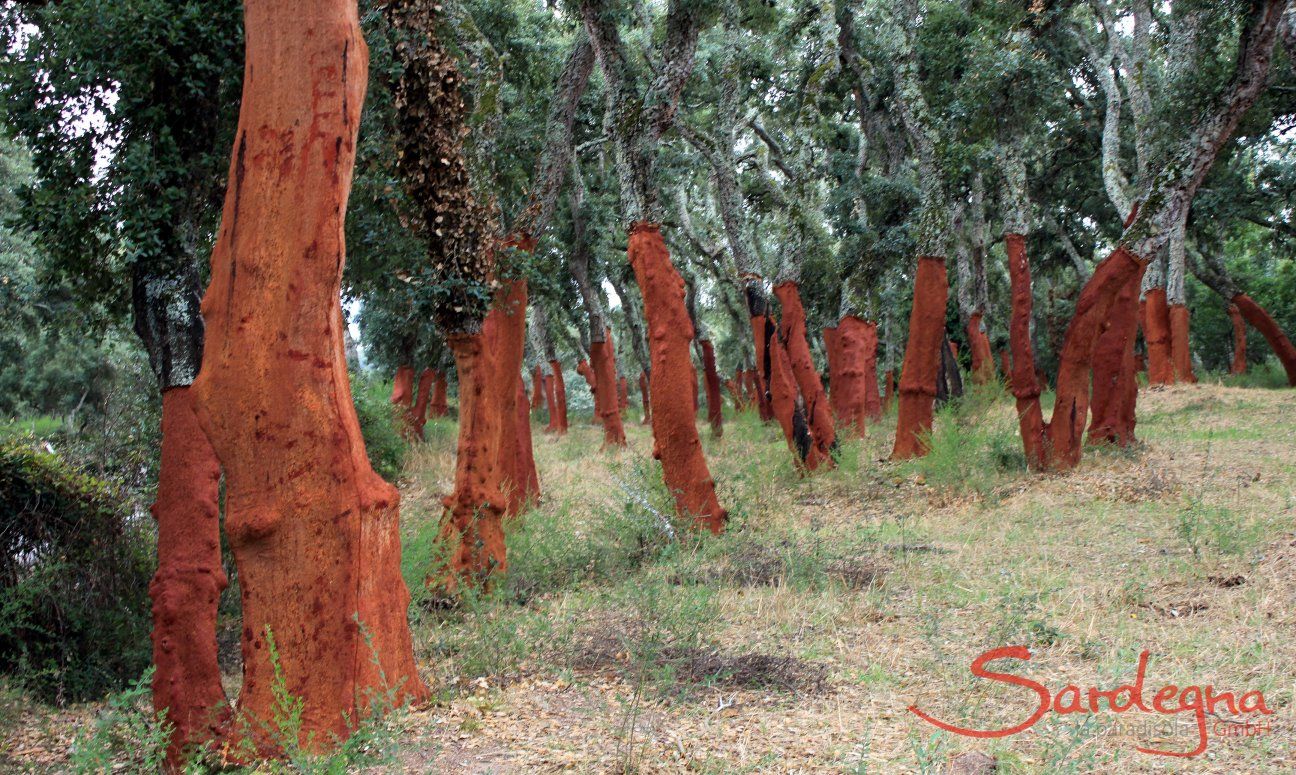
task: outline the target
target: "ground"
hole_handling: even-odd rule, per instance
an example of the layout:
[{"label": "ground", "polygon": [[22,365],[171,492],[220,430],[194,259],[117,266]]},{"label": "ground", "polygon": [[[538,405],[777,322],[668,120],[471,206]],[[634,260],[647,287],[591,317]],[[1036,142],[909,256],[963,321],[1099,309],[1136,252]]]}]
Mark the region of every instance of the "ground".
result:
[{"label": "ground", "polygon": [[[748,413],[728,417],[723,440],[699,426],[731,523],[724,538],[698,537],[671,519],[645,427],[630,412],[625,450],[600,450],[602,432],[579,417],[566,437],[534,436],[544,499],[511,527],[509,576],[494,591],[450,611],[417,602],[412,613],[416,652],[438,700],[388,722],[397,761],[373,771],[469,773],[596,772],[954,772],[953,758],[976,751],[995,757],[999,773],[1289,772],[1296,768],[1293,701],[1296,657],[1296,415],[1291,391],[1200,385],[1142,391],[1139,402],[1138,448],[1088,451],[1077,471],[1042,476],[1024,472],[1012,405],[1000,389],[984,389],[938,416],[932,456],[913,463],[886,463],[894,418],[889,416],[863,440],[846,441],[838,470],[800,477],[777,430]],[[990,648],[1029,646],[1030,662],[1003,660],[990,669],[1023,675],[1057,693],[1069,684],[1108,690],[1133,681],[1140,652],[1149,651],[1145,700],[1166,684],[1261,692],[1270,711],[1257,735],[1221,706],[1207,720],[1208,748],[1193,760],[1140,753],[1137,747],[1190,752],[1199,741],[1193,714],[1052,714],[1017,735],[981,740],[942,732],[907,708],[962,727],[991,730],[1021,724],[1039,703],[1031,689],[971,677],[970,661]],[[437,422],[409,461],[403,491],[407,579],[421,578],[453,464],[453,422]],[[30,710],[0,749],[0,762],[31,765],[87,713]]]}]

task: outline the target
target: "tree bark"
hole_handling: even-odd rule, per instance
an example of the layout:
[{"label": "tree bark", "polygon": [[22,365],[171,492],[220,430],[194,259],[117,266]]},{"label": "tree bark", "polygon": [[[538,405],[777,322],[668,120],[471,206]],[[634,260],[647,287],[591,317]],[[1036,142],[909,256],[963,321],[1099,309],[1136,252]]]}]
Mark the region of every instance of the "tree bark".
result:
[{"label": "tree bark", "polygon": [[1233,297],[1232,302],[1239,310],[1244,319],[1262,334],[1271,347],[1286,371],[1289,385],[1296,388],[1296,347],[1267,312],[1244,293],[1239,293]]},{"label": "tree bark", "polygon": [[595,340],[591,341],[590,352],[591,364],[594,376],[596,396],[596,409],[604,430],[604,447],[626,446],[627,444],[620,412],[615,354],[610,329],[604,329],[602,341]]},{"label": "tree bark", "polygon": [[1229,303],[1228,312],[1232,324],[1233,338],[1233,356],[1230,368],[1230,374],[1237,375],[1245,374],[1247,366],[1246,353],[1246,332],[1245,323],[1237,304]]},{"label": "tree bark", "polygon": [[978,310],[971,315],[968,324],[968,337],[971,353],[972,381],[977,384],[986,384],[995,380],[995,370],[994,361],[989,339],[986,333],[982,312]]},{"label": "tree bark", "polygon": [[723,434],[723,421],[722,400],[719,376],[716,367],[716,360],[713,346],[710,340],[702,340],[700,344],[703,354],[704,379],[706,388],[707,412],[713,438],[721,438]]},{"label": "tree bark", "polygon": [[173,729],[167,752],[168,765],[178,769],[183,765],[185,748],[218,740],[225,734],[232,712],[221,682],[216,635],[219,598],[228,583],[221,559],[219,508],[220,465],[194,413],[194,399],[188,386],[175,386],[162,393],[162,447],[156,500],[150,509],[158,526],[157,547],[159,565],[148,590],[153,601],[154,708],[165,715]]},{"label": "tree bark", "polygon": [[674,496],[678,513],[717,534],[723,531],[728,514],[719,504],[698,436],[693,413],[681,400],[697,381],[689,350],[694,331],[685,309],[683,281],[672,265],[658,226],[646,223],[636,223],[630,233],[628,255],[644,298],[652,361],[650,391],[655,458],[661,461],[667,486]]},{"label": "tree bark", "polygon": [[1138,385],[1134,350],[1142,275],[1141,270],[1131,275],[1116,300],[1108,320],[1103,323],[1093,358],[1092,419],[1088,432],[1088,443],[1111,443],[1124,448],[1134,442]]},{"label": "tree bark", "polygon": [[416,435],[414,417],[412,406],[414,398],[415,372],[411,365],[400,365],[397,370],[394,378],[393,389],[390,400],[392,404],[399,408],[398,412],[402,434],[408,438]]},{"label": "tree bark", "polygon": [[642,406],[644,415],[642,425],[651,425],[651,408],[649,386],[649,379],[646,371],[641,371],[638,382],[640,390]]},{"label": "tree bark", "polygon": [[933,408],[945,339],[944,325],[948,288],[944,259],[932,256],[920,256],[918,263],[908,339],[900,384],[900,404],[895,443],[891,458],[896,460],[924,456],[929,450],[928,438],[932,430]]},{"label": "tree bark", "polygon": [[428,584],[442,594],[453,597],[464,586],[471,588],[487,588],[493,577],[508,570],[502,520],[510,505],[505,489],[499,444],[504,431],[504,419],[498,387],[492,384],[493,371],[490,356],[485,347],[488,342],[485,323],[482,333],[453,332],[446,337],[455,359],[459,380],[459,431],[453,492],[443,500],[445,508],[440,529],[440,538],[447,551],[447,561],[442,573],[428,577]]},{"label": "tree bark", "polygon": [[782,307],[782,317],[780,327],[781,338],[785,345],[794,377],[804,402],[806,414],[818,457],[830,466],[836,465],[834,458],[837,448],[835,425],[819,374],[814,365],[807,340],[804,308],[801,302],[797,284],[793,282],[783,282],[773,289]]},{"label": "tree bark", "polygon": [[433,395],[430,404],[430,413],[432,417],[444,417],[448,415],[449,411],[447,395],[448,383],[446,374],[439,370],[434,372],[434,386]]},{"label": "tree bark", "polygon": [[1004,370],[1011,375],[1011,389],[1015,397],[1021,435],[1028,466],[1033,470],[1043,470],[1048,466],[1047,435],[1039,400],[1041,389],[1037,379],[1031,335],[1033,297],[1030,268],[1026,253],[1025,236],[1020,234],[1010,233],[1005,236],[1010,271],[1012,310],[1010,326],[1010,345],[1012,352],[1011,372],[1005,358]]},{"label": "tree bark", "polygon": [[[849,314],[840,319],[837,329],[835,349],[839,363],[836,380],[833,384],[833,394],[838,395],[839,421],[842,426],[861,439],[867,435],[866,427],[873,411],[880,413],[876,376],[876,324]],[[874,406],[870,407],[870,379],[872,383],[871,400]]]},{"label": "tree bark", "polygon": [[553,390],[553,407],[551,414],[550,429],[558,435],[563,435],[568,431],[567,400],[561,362],[551,359],[550,364],[552,370]]},{"label": "tree bark", "polygon": [[424,429],[428,416],[428,409],[431,402],[431,396],[436,380],[436,371],[429,369],[424,369],[419,376],[417,397],[411,413],[415,436],[420,440],[424,440]]},{"label": "tree bark", "polygon": [[[526,311],[528,300],[527,281],[521,279],[511,281],[497,293],[497,300],[483,324],[481,337],[489,350],[485,360],[488,365],[492,400],[498,403],[500,437],[495,447],[498,458],[496,467],[502,472],[501,485],[507,500],[503,517],[513,516],[521,512],[529,502],[539,498],[539,488],[530,441],[529,420],[519,426],[518,419],[517,394],[521,383],[521,367],[525,345]],[[525,417],[526,398],[523,393],[522,402]],[[523,243],[522,249],[529,249],[529,243]]]},{"label": "tree bark", "polygon": [[1149,385],[1170,385],[1175,383],[1175,369],[1170,356],[1171,348],[1171,330],[1169,309],[1166,302],[1166,290],[1162,287],[1154,287],[1146,291],[1144,311],[1145,317],[1143,327],[1147,349],[1148,373]]},{"label": "tree bark", "polygon": [[[240,118],[219,235],[212,256],[212,280],[202,305],[208,333],[202,369],[193,387],[199,419],[226,474],[226,530],[238,570],[242,594],[244,678],[239,707],[258,725],[274,724],[277,674],[288,693],[302,700],[301,744],[318,749],[348,734],[366,709],[368,692],[394,688],[397,701],[423,699],[427,693],[415,669],[407,616],[410,597],[400,574],[399,493],[371,470],[351,398],[344,352],[340,288],[344,257],[343,221],[354,162],[356,136],[367,79],[367,54],[354,4],[337,0],[247,0],[245,73]],[[269,639],[273,638],[279,664],[272,664]]]}]

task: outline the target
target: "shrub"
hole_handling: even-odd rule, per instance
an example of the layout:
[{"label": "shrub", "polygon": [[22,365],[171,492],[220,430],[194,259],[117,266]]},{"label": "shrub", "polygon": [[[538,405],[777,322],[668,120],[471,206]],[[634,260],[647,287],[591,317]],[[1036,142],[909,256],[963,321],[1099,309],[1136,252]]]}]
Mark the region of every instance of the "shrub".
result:
[{"label": "shrub", "polygon": [[407,450],[407,443],[401,434],[398,408],[391,404],[388,396],[390,388],[384,382],[362,373],[352,373],[352,379],[354,404],[370,462],[376,472],[389,481],[394,481],[402,474]]},{"label": "shrub", "polygon": [[142,672],[150,662],[148,582],[152,572],[151,539],[102,481],[74,470],[55,456],[17,442],[0,446],[0,668],[43,699],[58,702],[87,700],[119,687]]}]

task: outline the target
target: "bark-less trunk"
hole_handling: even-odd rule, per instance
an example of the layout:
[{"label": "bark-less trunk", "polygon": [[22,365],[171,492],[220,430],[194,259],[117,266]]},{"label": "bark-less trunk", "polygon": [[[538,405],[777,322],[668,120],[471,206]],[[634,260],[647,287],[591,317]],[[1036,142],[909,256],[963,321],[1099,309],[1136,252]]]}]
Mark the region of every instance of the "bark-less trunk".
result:
[{"label": "bark-less trunk", "polygon": [[604,311],[601,289],[590,276],[590,250],[587,236],[584,206],[584,188],[578,168],[574,166],[571,204],[573,227],[573,243],[567,266],[577,284],[589,319],[590,341],[590,365],[593,370],[596,410],[604,430],[604,446],[623,446],[627,444],[617,399],[616,364],[615,353],[610,333],[609,321]]},{"label": "bark-less trunk", "polygon": [[1273,319],[1269,313],[1242,291],[1228,274],[1222,262],[1213,253],[1204,253],[1199,262],[1191,262],[1190,266],[1199,279],[1237,309],[1240,315],[1263,335],[1285,369],[1290,387],[1296,387],[1296,347]]},{"label": "bark-less trunk", "polygon": [[1168,246],[1165,283],[1166,299],[1169,309],[1170,349],[1170,360],[1176,382],[1196,383],[1192,368],[1189,335],[1189,314],[1185,289],[1186,271],[1187,207],[1185,208],[1179,219],[1174,225]]},{"label": "bark-less trunk", "polygon": [[1113,304],[1131,276],[1141,271],[1167,244],[1175,225],[1181,220],[1219,152],[1232,135],[1243,114],[1252,106],[1264,87],[1271,60],[1276,32],[1287,0],[1265,0],[1254,6],[1245,26],[1234,76],[1213,107],[1202,116],[1155,178],[1148,195],[1114,253],[1101,263],[1081,294],[1061,354],[1055,410],[1049,430],[1054,466],[1073,467],[1080,459],[1080,438],[1088,408],[1091,361],[1102,322],[1108,318]]},{"label": "bark-less trunk", "polygon": [[893,459],[925,455],[929,448],[925,440],[931,431],[933,410],[944,340],[944,314],[948,288],[944,260],[951,252],[950,200],[942,171],[938,163],[935,134],[929,108],[920,87],[914,44],[915,26],[921,17],[914,2],[910,0],[900,6],[901,46],[897,60],[897,105],[917,157],[920,186],[920,209],[914,234],[919,254],[909,335],[900,383],[901,397]]},{"label": "bark-less trunk", "polygon": [[410,597],[400,574],[399,493],[370,468],[351,398],[344,353],[340,288],[344,256],[343,221],[354,161],[356,135],[367,78],[367,54],[354,4],[337,0],[248,0],[246,7],[246,65],[240,118],[219,235],[212,256],[212,279],[202,307],[208,330],[202,369],[193,387],[199,418],[226,473],[226,527],[242,590],[243,676],[239,708],[260,726],[276,723],[275,684],[302,701],[301,744],[319,748],[348,733],[364,711],[370,691],[394,690],[398,701],[427,696],[415,667],[407,618]]},{"label": "bark-less trunk", "polygon": [[221,557],[219,507],[220,465],[207,437],[198,422],[191,387],[202,361],[204,330],[200,309],[198,275],[192,267],[179,278],[156,278],[137,271],[133,280],[134,323],[162,392],[161,456],[156,497],[150,509],[157,523],[157,569],[148,589],[153,602],[153,701],[156,712],[165,712],[172,729],[167,752],[169,767],[180,767],[186,747],[217,741],[226,730],[232,711],[223,689],[217,657],[216,630],[219,596],[228,584]]},{"label": "bark-less trunk", "polygon": [[655,455],[662,462],[665,481],[675,497],[678,512],[717,533],[723,530],[728,514],[720,507],[692,415],[678,398],[696,384],[696,374],[688,351],[693,332],[684,304],[682,279],[671,262],[656,220],[660,217],[652,171],[661,135],[672,123],[683,88],[692,68],[701,22],[701,10],[685,0],[672,0],[668,4],[666,36],[651,84],[641,92],[617,29],[615,11],[602,0],[582,0],[579,10],[604,76],[607,111],[614,116],[613,135],[623,211],[630,230],[628,256],[644,299],[651,360],[650,389]]}]

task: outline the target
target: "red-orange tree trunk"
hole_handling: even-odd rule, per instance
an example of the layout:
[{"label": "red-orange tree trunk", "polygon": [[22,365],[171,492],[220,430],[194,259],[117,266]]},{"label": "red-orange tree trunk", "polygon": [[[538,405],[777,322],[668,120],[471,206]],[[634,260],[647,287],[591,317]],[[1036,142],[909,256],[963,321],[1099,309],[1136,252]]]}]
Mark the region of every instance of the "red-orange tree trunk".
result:
[{"label": "red-orange tree trunk", "polygon": [[895,391],[895,379],[893,370],[887,370],[885,373],[885,384],[884,407],[889,409],[893,400]]},{"label": "red-orange tree trunk", "polygon": [[194,413],[193,397],[189,387],[173,387],[162,394],[162,447],[156,499],[151,510],[157,522],[158,568],[148,589],[153,600],[154,706],[173,727],[167,759],[173,767],[182,764],[185,747],[219,740],[232,713],[223,689],[217,655],[216,629],[219,597],[227,582],[221,559],[219,512],[220,465]]},{"label": "red-orange tree trunk", "polygon": [[407,436],[416,436],[416,420],[413,411],[415,372],[412,366],[408,365],[398,366],[393,383],[393,389],[390,400],[392,404],[398,407],[402,433]]},{"label": "red-orange tree trunk", "polygon": [[846,425],[847,421],[840,408],[840,398],[838,389],[839,381],[839,376],[838,372],[840,367],[838,328],[834,326],[826,326],[822,330],[828,367],[828,402],[833,417],[838,426]]},{"label": "red-orange tree trunk", "polygon": [[641,399],[644,416],[641,424],[648,425],[651,423],[651,408],[649,388],[649,380],[646,372],[641,371],[638,381],[641,395]]},{"label": "red-orange tree trunk", "polygon": [[720,388],[720,382],[717,370],[713,344],[708,340],[702,340],[700,344],[703,356],[704,378],[706,391],[708,420],[710,424],[713,437],[718,438],[723,436],[723,423],[722,400]]},{"label": "red-orange tree trunk", "polygon": [[1174,366],[1171,360],[1171,335],[1169,311],[1166,301],[1166,293],[1164,288],[1152,288],[1146,292],[1144,309],[1145,317],[1143,325],[1147,350],[1148,381],[1150,385],[1165,385],[1174,384],[1175,380]]},{"label": "red-orange tree trunk", "polygon": [[[532,411],[538,410],[540,407],[545,405],[546,397],[545,377],[542,366],[538,364],[534,367],[533,374],[533,386],[530,407]],[[553,412],[551,406],[549,411]]]},{"label": "red-orange tree trunk", "polygon": [[1197,382],[1192,366],[1189,332],[1190,332],[1190,314],[1188,308],[1182,304],[1175,304],[1169,306],[1168,315],[1170,330],[1171,359],[1176,381],[1191,384]]},{"label": "red-orange tree trunk", "polygon": [[595,383],[594,387],[596,412],[604,428],[604,446],[625,446],[627,442],[619,408],[619,401],[615,359],[611,334],[609,330],[605,334],[605,341],[592,341],[590,347],[591,365]]},{"label": "red-orange tree trunk", "polygon": [[772,388],[771,384],[772,360],[767,350],[766,342],[777,336],[773,323],[767,314],[750,318],[753,334],[756,362],[754,377],[757,401],[762,422],[776,419],[772,401]]},{"label": "red-orange tree trunk", "polygon": [[434,371],[434,391],[430,406],[430,414],[434,417],[444,417],[448,415],[449,411],[447,395],[447,378],[445,373],[438,371]]},{"label": "red-orange tree trunk", "polygon": [[770,361],[770,401],[772,413],[783,432],[789,448],[794,454],[798,469],[803,472],[816,470],[824,461],[815,447],[786,350],[778,335],[774,333],[770,338],[765,349]]},{"label": "red-orange tree trunk", "polygon": [[775,287],[774,291],[782,306],[780,329],[794,378],[803,399],[817,456],[830,466],[834,464],[833,455],[837,447],[835,425],[819,373],[816,369],[809,349],[804,312],[797,283],[785,282]]},{"label": "red-orange tree trunk", "polygon": [[576,371],[585,381],[591,394],[593,402],[593,412],[591,420],[592,424],[601,424],[601,418],[602,404],[598,393],[594,370],[590,365],[588,361],[582,359],[577,362]]},{"label": "red-orange tree trunk", "polygon": [[471,334],[455,332],[446,337],[454,355],[459,379],[459,430],[453,493],[444,499],[445,510],[441,525],[441,539],[448,553],[443,575],[430,577],[427,582],[447,594],[457,593],[461,584],[484,587],[494,574],[506,571],[507,563],[502,520],[509,507],[505,484],[506,472],[501,469],[499,447],[504,430],[504,420],[499,391],[491,384],[493,368],[490,355],[483,346],[489,339],[485,325],[483,331]]},{"label": "red-orange tree trunk", "polygon": [[1025,236],[1009,232],[1005,237],[1009,266],[1011,289],[1010,345],[1012,352],[1011,372],[1005,365],[1005,373],[1010,373],[1011,389],[1015,398],[1024,450],[1029,467],[1034,470],[1042,470],[1047,467],[1049,457],[1046,449],[1047,437],[1040,404],[1041,389],[1037,378],[1031,338],[1031,323],[1033,304],[1031,273],[1026,253]]},{"label": "red-orange tree trunk", "polygon": [[431,396],[436,379],[436,373],[430,369],[426,369],[419,375],[417,397],[412,411],[413,425],[416,435],[421,441],[424,437],[424,428],[427,422],[429,406],[431,402]]},{"label": "red-orange tree trunk", "polygon": [[945,262],[941,257],[921,256],[918,262],[908,339],[899,388],[900,399],[893,459],[902,459],[926,455],[929,450],[927,438],[931,431],[938,375],[941,365],[941,350],[945,341],[944,326],[948,289]]},{"label": "red-orange tree trunk", "polygon": [[672,264],[658,225],[641,222],[632,226],[629,237],[628,256],[644,299],[645,316],[649,334],[651,361],[650,392],[654,441],[654,457],[661,460],[666,484],[674,496],[678,512],[717,534],[723,530],[728,515],[718,501],[694,421],[694,413],[682,399],[697,382],[689,351],[694,332],[684,301],[684,282]]},{"label": "red-orange tree trunk", "polygon": [[1230,373],[1236,375],[1245,374],[1247,365],[1246,354],[1246,331],[1245,324],[1238,306],[1230,302],[1228,308],[1228,313],[1231,319],[1233,335],[1233,357],[1230,368]]},{"label": "red-orange tree trunk", "polygon": [[517,398],[515,410],[515,435],[517,442],[514,448],[513,471],[519,482],[521,499],[519,504],[516,498],[512,513],[520,513],[525,506],[539,500],[541,494],[537,468],[535,463],[531,429],[530,415],[525,388],[520,378],[517,387]]},{"label": "red-orange tree trunk", "polygon": [[[524,351],[528,294],[526,281],[519,279],[510,282],[499,294],[482,327],[482,337],[488,348],[489,380],[494,402],[498,402],[500,436],[496,450],[498,457],[498,468],[502,473],[501,485],[507,498],[506,516],[517,514],[525,507],[526,503],[539,495],[537,479],[530,442],[529,421],[525,424],[525,434],[517,421],[518,410],[517,397],[521,382],[521,367]],[[519,246],[525,250],[531,243],[523,241]],[[523,392],[522,407],[525,415],[526,400]]]},{"label": "red-orange tree trunk", "polygon": [[987,384],[995,379],[995,372],[994,361],[989,339],[985,331],[982,311],[975,311],[970,317],[967,331],[971,355],[972,380],[976,384]]},{"label": "red-orange tree trunk", "polygon": [[[1132,276],[1140,273],[1146,266],[1125,247],[1120,247],[1099,264],[1080,295],[1061,350],[1054,411],[1048,427],[1049,456],[1048,465],[1059,468],[1070,468],[1078,464],[1081,456],[1082,436],[1086,425],[1090,399],[1091,367],[1103,323],[1109,318],[1117,298]],[[1015,364],[1014,382],[1021,370]]]},{"label": "red-orange tree trunk", "polygon": [[1267,312],[1244,293],[1240,293],[1233,297],[1232,302],[1238,309],[1245,320],[1262,334],[1279,359],[1286,372],[1290,386],[1296,387],[1296,347]]},{"label": "red-orange tree trunk", "polygon": [[567,407],[567,400],[561,363],[553,359],[550,363],[552,371],[553,397],[553,407],[551,411],[551,418],[550,429],[560,435],[565,434],[568,430]]},{"label": "red-orange tree trunk", "polygon": [[[876,326],[850,315],[841,318],[834,337],[836,341],[837,374],[832,385],[832,393],[838,396],[839,421],[843,427],[861,438],[865,436],[868,417],[869,350],[870,333],[875,331]],[[876,377],[875,373],[872,378],[873,384],[873,396],[877,396]]]},{"label": "red-orange tree trunk", "polygon": [[[286,691],[303,702],[301,742],[319,748],[347,735],[367,705],[368,692],[394,687],[396,701],[427,696],[415,668],[407,617],[410,598],[400,573],[399,494],[371,469],[352,402],[345,359],[340,289],[344,260],[343,224],[354,161],[356,136],[367,80],[367,55],[354,2],[339,0],[247,0],[243,95],[220,230],[211,261],[211,283],[202,304],[207,336],[202,368],[193,388],[199,418],[226,475],[226,531],[238,571],[243,617],[243,684],[238,703],[256,726],[274,724],[276,673]],[[279,664],[272,665],[268,637],[274,637]]]},{"label": "red-orange tree trunk", "polygon": [[618,402],[618,408],[620,413],[624,414],[629,409],[628,384],[628,380],[623,376],[619,376],[617,380]]},{"label": "red-orange tree trunk", "polygon": [[865,417],[870,421],[877,422],[881,420],[883,409],[878,385],[877,360],[878,341],[877,330],[877,323],[873,321],[862,321],[864,326],[862,335],[865,358],[864,365]]},{"label": "red-orange tree trunk", "polygon": [[1088,433],[1088,443],[1112,443],[1124,447],[1134,442],[1134,430],[1138,386],[1134,346],[1139,308],[1138,299],[1144,271],[1140,270],[1131,275],[1117,297],[1107,321],[1103,323],[1093,358],[1092,407],[1092,419]]}]

